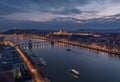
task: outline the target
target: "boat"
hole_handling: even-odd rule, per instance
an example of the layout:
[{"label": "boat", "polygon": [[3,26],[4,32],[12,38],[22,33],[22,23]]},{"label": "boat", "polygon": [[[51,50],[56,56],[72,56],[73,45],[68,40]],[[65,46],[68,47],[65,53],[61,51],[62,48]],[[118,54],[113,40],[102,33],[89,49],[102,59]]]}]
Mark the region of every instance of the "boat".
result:
[{"label": "boat", "polygon": [[79,71],[75,70],[76,69],[71,69],[72,74],[77,75],[75,76],[80,76],[80,75]]},{"label": "boat", "polygon": [[71,51],[71,49],[66,49],[67,51]]},{"label": "boat", "polygon": [[45,61],[44,61],[42,57],[39,58],[40,64],[38,65],[42,66],[46,66],[47,65]]}]

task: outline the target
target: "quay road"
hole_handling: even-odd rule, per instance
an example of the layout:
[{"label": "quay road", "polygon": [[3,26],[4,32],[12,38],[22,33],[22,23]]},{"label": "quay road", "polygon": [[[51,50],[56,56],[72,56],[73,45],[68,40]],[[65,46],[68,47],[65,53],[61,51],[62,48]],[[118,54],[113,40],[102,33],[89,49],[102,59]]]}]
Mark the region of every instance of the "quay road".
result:
[{"label": "quay road", "polygon": [[6,40],[4,40],[4,44],[7,45],[11,45],[9,46],[15,47],[15,48],[18,52],[26,65],[31,73],[34,79],[34,82],[50,82],[42,73],[39,69],[40,68],[36,67],[26,55],[26,53],[22,51],[22,49],[18,46],[16,46],[16,44],[14,42]]}]

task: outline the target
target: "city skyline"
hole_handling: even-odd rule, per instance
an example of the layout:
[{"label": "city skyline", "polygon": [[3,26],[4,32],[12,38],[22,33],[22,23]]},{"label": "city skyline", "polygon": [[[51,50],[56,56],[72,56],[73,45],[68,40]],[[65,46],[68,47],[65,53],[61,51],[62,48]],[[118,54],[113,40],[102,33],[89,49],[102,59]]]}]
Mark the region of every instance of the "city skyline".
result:
[{"label": "city skyline", "polygon": [[1,8],[0,15],[0,30],[5,30],[13,28],[25,28],[44,29],[57,30],[61,29],[66,30],[77,30],[81,28],[84,29],[84,28],[93,29],[120,29],[120,1],[118,0],[77,0],[59,0],[61,1],[55,0],[32,0],[22,0],[24,1],[16,0],[3,0],[5,1],[0,1],[0,10]]}]

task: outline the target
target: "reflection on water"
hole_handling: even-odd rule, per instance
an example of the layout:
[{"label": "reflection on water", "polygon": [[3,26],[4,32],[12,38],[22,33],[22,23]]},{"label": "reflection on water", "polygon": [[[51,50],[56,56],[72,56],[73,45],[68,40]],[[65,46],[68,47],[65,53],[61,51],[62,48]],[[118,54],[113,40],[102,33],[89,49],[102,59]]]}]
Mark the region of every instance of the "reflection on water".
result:
[{"label": "reflection on water", "polygon": [[[54,46],[50,44],[52,43],[50,42],[43,42],[44,40],[35,39],[31,39],[27,38],[28,39],[17,39],[17,42],[20,43],[27,43],[27,41],[31,40],[35,43],[33,44],[32,45],[32,50],[37,56],[37,58],[41,57],[45,59],[47,63],[47,64],[46,68],[42,68],[41,66],[41,70],[50,78],[52,82],[120,82],[120,77],[119,79],[120,73],[120,59],[117,57],[120,57],[112,54],[110,54],[101,52],[94,50],[83,48],[82,48],[78,46],[74,46],[62,43],[58,43],[54,42]],[[70,70],[73,68],[77,69],[80,73],[80,77],[78,78],[72,76]],[[24,45],[21,45],[22,48],[26,49],[26,52],[30,53],[30,52],[28,44]],[[71,49],[71,51],[69,52],[65,50],[67,49]],[[40,42],[42,43],[37,43]]]},{"label": "reflection on water", "polygon": [[80,77],[76,75],[74,75],[76,74],[71,74],[72,76],[78,79]]},{"label": "reflection on water", "polygon": [[[96,50],[89,49],[87,48],[82,48],[84,47],[70,45],[69,44],[54,42],[56,43],[52,44],[49,42],[41,42],[43,43],[34,42],[32,45],[32,49],[46,48],[57,47],[55,46],[59,47],[63,47],[68,46],[70,48],[78,48],[90,51],[96,53],[102,54],[114,57],[119,57],[119,55],[111,54],[109,53]],[[75,51],[74,49],[72,50],[71,51],[71,52],[76,53],[80,53],[85,55],[88,55],[88,53],[86,54],[86,52],[79,51]],[[29,46],[29,44],[25,44],[20,46],[22,47],[22,48],[27,50],[30,49]],[[90,55],[89,54],[89,56],[90,56]]]}]

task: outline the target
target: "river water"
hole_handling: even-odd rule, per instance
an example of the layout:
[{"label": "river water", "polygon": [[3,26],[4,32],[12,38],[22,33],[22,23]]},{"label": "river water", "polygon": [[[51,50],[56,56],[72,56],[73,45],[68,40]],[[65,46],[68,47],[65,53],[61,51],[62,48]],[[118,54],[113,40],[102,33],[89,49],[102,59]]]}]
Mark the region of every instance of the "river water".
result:
[{"label": "river water", "polygon": [[[93,51],[76,46],[69,45],[61,43],[55,43],[53,47],[50,42],[45,42],[43,40],[35,39],[31,39],[33,43],[34,42],[42,42],[44,43],[41,43],[33,44],[32,50],[27,47],[26,48],[26,52],[31,53],[31,51],[37,55],[36,61],[40,57],[41,57],[46,61],[47,65],[46,67],[41,67],[41,69],[51,81],[52,82],[120,82],[120,59],[118,56],[112,55],[106,53]],[[18,43],[25,43],[29,41],[29,39],[27,38],[13,38],[11,39],[15,41]],[[80,72],[80,77],[75,77],[71,72],[70,73],[71,69],[75,69]],[[68,48],[72,50],[71,51],[67,51]]]}]

